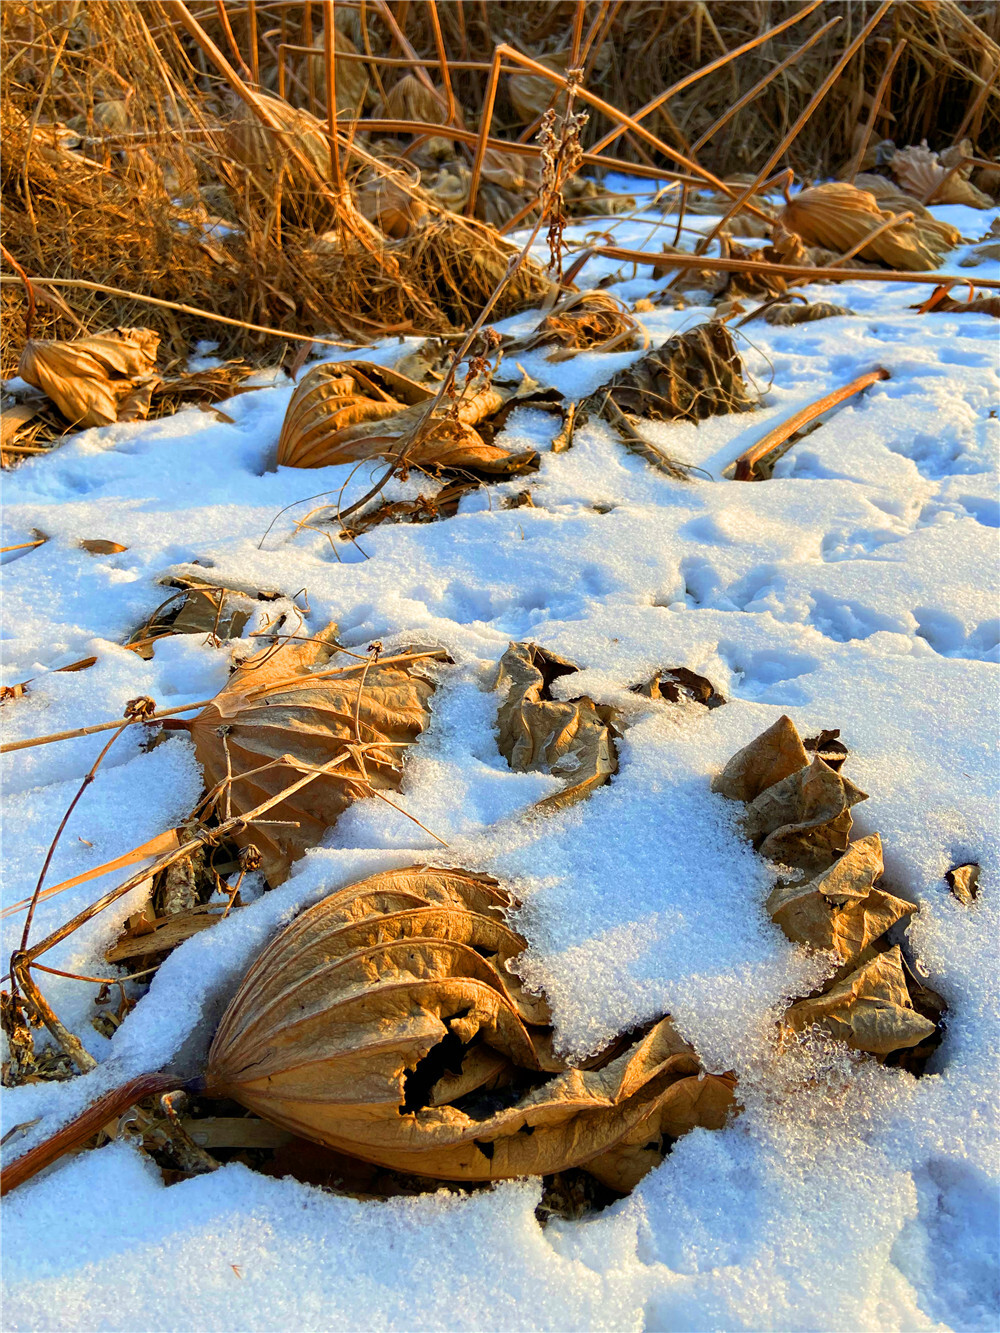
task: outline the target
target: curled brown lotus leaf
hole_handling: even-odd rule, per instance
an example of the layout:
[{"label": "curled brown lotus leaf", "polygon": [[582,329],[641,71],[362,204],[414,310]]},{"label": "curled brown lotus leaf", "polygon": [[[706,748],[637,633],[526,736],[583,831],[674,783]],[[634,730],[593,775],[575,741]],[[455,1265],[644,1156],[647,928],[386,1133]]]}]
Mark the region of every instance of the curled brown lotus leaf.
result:
[{"label": "curled brown lotus leaf", "polygon": [[572,663],[532,643],[512,643],[501,659],[495,688],[505,695],[498,710],[499,748],[513,770],[549,772],[567,783],[561,791],[538,802],[536,809],[549,810],[561,808],[585,798],[597,787],[606,783],[618,767],[610,720],[587,696],[570,701],[553,700],[549,690],[553,679],[578,670]]},{"label": "curled brown lotus leaf", "polygon": [[883,1057],[901,1049],[913,1047],[927,1040],[935,1031],[935,1023],[914,1010],[909,994],[899,945],[878,954],[824,994],[798,1002],[786,1011],[783,1022],[790,1031],[798,1033],[817,1026],[854,1049]]},{"label": "curled brown lotus leaf", "polygon": [[752,410],[756,405],[743,380],[742,365],[730,332],[721,322],[712,321],[670,338],[663,346],[648,353],[628,368],[616,374],[581,404],[581,411],[591,415],[602,415],[616,424],[616,417],[607,418],[607,405],[609,401],[622,413],[657,420],[702,420],[710,416]]},{"label": "curled brown lotus leaf", "polygon": [[782,715],[776,722],[733,756],[724,769],[712,782],[712,790],[731,799],[750,803],[768,788],[808,765],[810,761],[797,730],[790,717]]},{"label": "curled brown lotus leaf", "polygon": [[533,383],[499,386],[488,384],[461,397],[455,409],[440,408],[426,421],[427,405],[436,391],[397,372],[359,360],[316,367],[301,380],[289,404],[279,440],[277,460],[280,466],[317,467],[397,455],[407,440],[406,462],[414,466],[470,469],[490,475],[508,475],[537,465],[537,451],[512,451],[487,442],[481,432],[491,418],[494,426],[502,420],[504,411],[519,402],[549,395]]},{"label": "curled brown lotus leaf", "polygon": [[153,390],[158,382],[155,367],[159,335],[145,327],[112,330],[87,338],[70,341],[31,340],[25,345],[17,372],[26,382],[43,391],[70,422],[83,427],[107,425],[119,420],[141,419],[147,415]]},{"label": "curled brown lotus leaf", "polygon": [[766,789],[750,803],[742,821],[745,833],[766,859],[808,870],[821,870],[847,848],[852,824],[851,807],[868,796],[839,773],[835,772],[819,757],[807,767],[800,769]]},{"label": "curled brown lotus leaf", "polygon": [[772,326],[785,327],[840,316],[851,316],[854,312],[845,307],[827,302],[818,302],[804,303],[794,302],[788,304],[772,306],[764,314],[765,322]]},{"label": "curled brown lotus leaf", "polygon": [[916,906],[874,886],[883,869],[881,842],[877,833],[854,841],[831,868],[804,884],[779,884],[769,896],[766,906],[772,918],[793,942],[835,953],[841,964],[855,965],[866,950],[900,920],[917,910]]},{"label": "curled brown lotus leaf", "polygon": [[317,769],[340,758],[339,763],[273,807],[234,837],[240,847],[253,843],[260,849],[263,872],[272,887],[286,879],[291,863],[316,843],[353,801],[379,791],[397,791],[402,780],[404,754],[427,724],[433,684],[416,673],[416,664],[358,666],[320,671],[335,650],[333,625],[313,642],[270,647],[248,659],[202,712],[188,725],[208,790],[217,793],[216,809],[227,816],[251,811]]},{"label": "curled brown lotus leaf", "polygon": [[355,203],[361,215],[369,221],[375,223],[385,235],[397,239],[407,236],[425,221],[429,213],[427,205],[420,196],[420,192],[398,175],[394,174],[376,175],[358,187],[355,196]]},{"label": "curled brown lotus leaf", "polygon": [[[548,1173],[602,1159],[600,1170],[627,1188],[662,1155],[643,1150],[651,1138],[721,1125],[732,1101],[732,1078],[702,1078],[697,1057],[666,1018],[622,1048],[621,1043],[577,1069],[552,1056],[549,1010],[543,998],[526,994],[508,965],[527,945],[504,921],[513,900],[490,878],[459,870],[419,866],[385,873],[338,891],[302,914],[263,951],[249,970],[221,1021],[210,1051],[206,1074],[207,1094],[232,1098],[280,1126],[345,1153],[401,1171],[443,1179],[485,1180]],[[607,1156],[622,1143],[618,1159]]]},{"label": "curled brown lotus leaf", "polygon": [[651,699],[677,703],[688,701],[695,702],[711,710],[724,704],[726,700],[707,678],[685,667],[675,667],[658,671],[649,681],[630,687],[632,691]]},{"label": "curled brown lotus leaf", "polygon": [[[803,190],[792,198],[780,214],[780,221],[786,229],[797,234],[807,245],[820,245],[839,255],[851,249],[890,218],[892,214],[880,210],[874,196],[845,182],[829,182]],[[894,226],[876,236],[858,252],[861,259],[879,263],[896,270],[927,271],[938,267],[942,257],[960,238],[955,229],[917,219]],[[947,235],[954,236],[949,245]]]},{"label": "curled brown lotus leaf", "polygon": [[628,351],[636,347],[641,336],[636,321],[619,300],[602,291],[589,291],[571,294],[543,319],[536,330],[514,344],[513,350],[526,351],[542,346],[553,346],[567,350]]},{"label": "curled brown lotus leaf", "polygon": [[994,208],[994,201],[970,182],[968,178],[971,173],[971,164],[949,175],[950,162],[944,161],[924,143],[919,146],[911,146],[894,154],[889,165],[902,190],[922,199],[927,198],[940,205],[965,205],[980,209]]}]

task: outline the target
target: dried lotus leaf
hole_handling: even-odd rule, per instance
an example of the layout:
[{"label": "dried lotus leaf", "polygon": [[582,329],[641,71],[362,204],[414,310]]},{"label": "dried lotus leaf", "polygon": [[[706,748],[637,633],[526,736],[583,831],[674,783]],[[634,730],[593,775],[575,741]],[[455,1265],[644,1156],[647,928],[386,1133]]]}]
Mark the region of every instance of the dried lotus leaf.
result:
[{"label": "dried lotus leaf", "polygon": [[[566,94],[559,86],[543,76],[529,73],[514,73],[509,76],[507,85],[510,98],[520,120],[524,122],[532,122],[542,116],[551,103],[559,115],[564,113],[566,102]],[[569,51],[539,57],[538,63],[564,77],[568,68]]]},{"label": "dried lotus leaf", "polygon": [[720,322],[709,322],[670,338],[663,346],[648,353],[630,367],[616,374],[585,401],[580,408],[594,415],[603,415],[609,399],[620,412],[657,420],[702,420],[710,416],[752,410],[756,404],[749,394],[742,376],[742,365],[729,330]]},{"label": "dried lotus leaf", "polygon": [[785,1011],[784,1022],[790,1031],[798,1033],[817,1026],[854,1049],[881,1056],[925,1042],[935,1031],[937,1025],[914,1010],[909,994],[899,945],[878,954],[824,994],[801,1001]]},{"label": "dried lotus leaf", "polygon": [[947,872],[945,878],[954,897],[963,905],[970,906],[978,896],[978,886],[980,874],[980,865],[973,863],[968,863],[954,867]]},{"label": "dried lotus leaf", "polygon": [[844,854],[831,868],[805,884],[778,885],[767,900],[767,910],[789,939],[811,948],[835,952],[841,964],[855,965],[868,947],[899,921],[916,910],[916,906],[874,886],[883,869],[881,842],[877,833],[852,842]]},{"label": "dried lotus leaf", "polygon": [[144,327],[113,330],[88,338],[71,341],[31,340],[26,344],[17,372],[26,382],[42,390],[71,423],[84,427],[106,425],[122,419],[145,415],[148,410],[148,397],[156,383],[155,366],[159,335]]},{"label": "dried lotus leaf", "polygon": [[994,208],[994,201],[966,179],[971,166],[965,174],[960,170],[949,175],[950,162],[945,162],[924,143],[919,146],[911,146],[895,153],[889,165],[901,189],[922,200],[926,199],[940,205],[965,205],[981,209]]},{"label": "dried lotus leaf", "polygon": [[552,700],[549,688],[553,678],[577,670],[571,663],[531,643],[512,643],[501,659],[496,686],[505,695],[498,711],[498,747],[513,770],[542,771],[567,780],[563,790],[539,802],[536,808],[548,810],[560,808],[585,798],[597,787],[607,782],[618,767],[611,726],[591,699],[584,697],[569,701]]},{"label": "dried lotus leaf", "polygon": [[520,386],[510,389],[487,386],[460,399],[455,416],[441,408],[426,421],[426,405],[435,391],[394,371],[355,361],[313,368],[302,380],[289,403],[278,444],[278,463],[285,466],[318,467],[379,457],[397,457],[404,440],[410,440],[405,460],[412,466],[470,469],[488,474],[505,475],[536,465],[536,451],[515,452],[486,442],[475,427],[498,414],[504,406],[525,397]]},{"label": "dried lotus leaf", "polygon": [[832,317],[851,316],[854,312],[845,307],[828,302],[794,303],[770,307],[764,314],[765,322],[772,326],[781,327],[816,321]]},{"label": "dried lotus leaf", "polygon": [[630,687],[633,691],[651,699],[679,703],[688,700],[698,703],[711,710],[727,702],[708,679],[682,666],[659,671],[648,682]]},{"label": "dried lotus leaf", "polygon": [[[312,225],[329,224],[333,211],[333,203],[323,189],[331,183],[330,151],[324,124],[307,110],[292,107],[283,98],[255,91],[251,96],[264,113],[278,125],[281,135],[277,136],[247,104],[239,102],[226,128],[225,145],[228,155],[245,170],[263,197],[269,201],[280,198],[282,211],[291,221]],[[298,157],[287,150],[286,143],[291,145]]]},{"label": "dried lotus leaf", "polygon": [[636,321],[619,300],[601,291],[591,291],[571,296],[544,318],[534,332],[516,341],[512,350],[525,351],[541,346],[551,345],[574,350],[606,350],[629,351],[637,346],[640,334]]},{"label": "dried lotus leaf", "polygon": [[[382,874],[340,890],[306,911],[269,944],[252,965],[222,1019],[209,1054],[205,1086],[209,1095],[230,1097],[293,1132],[353,1156],[401,1171],[444,1179],[485,1180],[555,1171],[606,1155],[640,1125],[650,1134],[677,1134],[697,1124],[718,1126],[726,1115],[708,1078],[697,1091],[698,1058],[665,1018],[643,1036],[577,1070],[547,1056],[549,1014],[543,998],[526,996],[506,964],[526,943],[502,921],[502,909],[512,901],[491,879],[459,870],[421,866]],[[644,1170],[660,1159],[648,1153]]]},{"label": "dried lotus leaf", "polygon": [[852,824],[851,807],[868,796],[839,773],[835,772],[819,757],[806,768],[802,768],[764,790],[749,805],[742,821],[744,831],[766,859],[808,870],[822,869],[847,848]]},{"label": "dried lotus leaf", "polygon": [[250,811],[325,765],[334,766],[267,810],[262,822],[252,823],[234,837],[239,846],[255,845],[261,853],[263,873],[272,886],[285,880],[292,862],[317,843],[348,805],[374,791],[397,791],[402,780],[404,751],[427,725],[432,684],[414,673],[413,664],[374,664],[361,678],[363,665],[315,672],[334,648],[319,635],[320,643],[286,643],[276,650],[269,647],[246,661],[205,709],[188,725],[209,791],[218,790],[219,808],[236,815]]},{"label": "dried lotus leaf", "polygon": [[775,723],[731,758],[723,771],[712,781],[712,790],[731,799],[750,803],[768,788],[808,765],[810,761],[794,723],[787,715],[782,715]]},{"label": "dried lotus leaf", "polygon": [[[891,215],[880,210],[874,196],[843,182],[830,182],[800,191],[780,213],[780,223],[810,245],[824,246],[839,255],[851,249],[884,223]],[[861,259],[883,264],[892,269],[911,271],[928,271],[937,267],[949,246],[939,230],[916,220],[897,225],[876,236],[858,252]]]},{"label": "dried lotus leaf", "polygon": [[447,101],[443,92],[431,90],[413,74],[405,74],[387,91],[384,103],[380,103],[373,111],[375,118],[426,122],[441,125],[447,124]]},{"label": "dried lotus leaf", "polygon": [[361,215],[369,221],[375,223],[385,235],[397,239],[407,236],[425,221],[429,211],[419,192],[397,175],[393,174],[385,176],[377,175],[359,187],[355,195],[355,203]]}]

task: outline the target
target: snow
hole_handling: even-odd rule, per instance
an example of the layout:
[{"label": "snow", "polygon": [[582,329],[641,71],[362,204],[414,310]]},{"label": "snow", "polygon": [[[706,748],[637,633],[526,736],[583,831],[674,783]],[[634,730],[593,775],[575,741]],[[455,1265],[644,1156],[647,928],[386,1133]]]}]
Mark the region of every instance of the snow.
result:
[{"label": "snow", "polygon": [[[438,668],[431,726],[409,755],[400,802],[449,848],[379,801],[357,802],[284,884],[175,950],[113,1040],[93,1030],[93,986],[46,975],[44,993],[101,1064],[84,1078],[6,1090],[4,1129],[25,1124],[4,1152],[20,1153],[125,1078],[167,1065],[193,1074],[240,975],[265,942],[304,906],[367,874],[430,859],[493,872],[520,894],[524,977],[548,991],[562,1050],[583,1056],[621,1028],[670,1011],[709,1069],[737,1071],[744,1113],[723,1131],[690,1133],[627,1199],[588,1219],[537,1224],[538,1181],[371,1203],[233,1166],[171,1186],[125,1141],[61,1161],[5,1201],[5,1326],[10,1329],[815,1329],[994,1329],[997,1325],[997,865],[995,722],[1000,626],[997,616],[997,323],[984,315],[917,315],[926,288],[881,281],[804,289],[807,296],[846,305],[854,315],[781,329],[755,319],[736,337],[762,403],[756,413],[644,427],[653,442],[704,472],[683,484],[652,470],[597,421],[579,429],[570,452],[547,452],[559,419],[531,407],[512,413],[504,441],[542,450],[541,471],[466,496],[456,517],[435,524],[380,526],[351,546],[294,524],[319,503],[360,495],[380,468],[278,469],[274,447],[293,385],[278,371],[222,406],[232,425],[190,408],[164,420],[92,429],[5,477],[4,546],[45,531],[47,544],[4,557],[4,681],[33,679],[26,696],[4,706],[6,740],[106,721],[141,693],[167,708],[209,697],[225,680],[231,655],[191,635],[163,640],[147,663],[120,644],[167,595],[156,580],[181,570],[297,596],[309,633],[336,619],[344,643],[445,646],[455,665]],[[709,788],[726,758],[787,711],[804,735],[838,725],[851,752],[848,773],[871,797],[854,811],[856,834],[881,833],[889,888],[921,904],[908,933],[930,984],[949,1004],[946,1040],[921,1080],[826,1045],[775,1054],[772,1025],[785,1004],[814,984],[825,966],[789,942],[763,911],[773,874],[738,835],[732,806]],[[494,674],[509,641],[529,638],[580,664],[553,692],[616,705],[626,720],[617,778],[582,804],[541,820],[528,809],[559,785],[547,775],[512,773],[496,748]],[[115,745],[67,827],[47,880],[51,884],[105,862],[180,821],[198,798],[201,775],[183,733],[145,754],[133,729]],[[29,896],[53,832],[106,735],[18,752],[5,761],[4,902]],[[732,483],[724,474],[739,452],[808,402],[878,365],[890,374],[791,448],[765,484]],[[54,968],[104,974],[103,950],[145,894],[141,886],[47,955]],[[579,398],[640,354],[583,355],[551,364],[542,349],[517,358],[527,373]],[[708,676],[730,702],[712,711],[648,700],[628,690],[658,669],[683,665]],[[125,877],[120,871],[41,903],[31,937],[37,940]],[[629,301],[663,289],[650,271],[595,257],[585,274]],[[654,213],[606,223],[616,244],[657,247],[676,224]],[[712,313],[692,303],[642,314],[653,347]],[[968,859],[984,866],[977,903],[965,908],[950,896],[943,872]],[[972,242],[998,213],[938,208]],[[362,355],[390,366],[414,344],[387,340]],[[76,543],[99,536],[127,545],[119,555],[91,556]],[[942,269],[995,278],[995,264],[960,270],[965,243]],[[23,917],[5,921],[3,952],[18,946]],[[93,653],[98,664],[75,674],[52,668]],[[624,180],[610,186],[651,199],[652,183]],[[412,496],[428,484],[413,478],[386,493]],[[502,507],[526,488],[535,507]],[[530,328],[537,316],[516,316],[502,330]]]}]

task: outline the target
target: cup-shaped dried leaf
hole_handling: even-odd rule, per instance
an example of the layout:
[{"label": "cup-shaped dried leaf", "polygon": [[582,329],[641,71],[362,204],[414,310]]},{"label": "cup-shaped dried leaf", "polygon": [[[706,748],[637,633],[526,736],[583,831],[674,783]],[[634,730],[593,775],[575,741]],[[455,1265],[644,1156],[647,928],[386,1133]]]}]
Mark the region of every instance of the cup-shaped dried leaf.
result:
[{"label": "cup-shaped dried leaf", "polygon": [[265,649],[242,665],[213,700],[189,725],[208,791],[218,790],[216,809],[227,816],[248,813],[326,765],[326,771],[275,804],[234,838],[241,847],[252,843],[261,851],[263,872],[272,886],[286,879],[291,862],[318,841],[350,803],[375,791],[397,791],[402,780],[404,751],[427,725],[432,684],[418,675],[410,664],[377,664],[364,671],[364,664],[318,671],[334,648],[320,636],[321,641]]},{"label": "cup-shaped dried leaf", "polygon": [[155,383],[155,366],[159,335],[145,328],[125,328],[73,341],[30,340],[21,355],[18,373],[22,378],[45,393],[69,421],[79,426],[98,426],[147,414],[150,395]]},{"label": "cup-shaped dried leaf", "polygon": [[583,697],[570,701],[552,700],[549,689],[553,679],[578,669],[572,664],[532,643],[512,643],[501,659],[496,686],[504,695],[498,711],[499,748],[513,770],[542,771],[567,780],[563,790],[537,804],[540,809],[558,809],[587,797],[596,787],[603,785],[618,768],[610,723],[590,698]]},{"label": "cup-shaped dried leaf", "polygon": [[824,994],[795,1003],[785,1014],[784,1023],[794,1033],[818,1026],[854,1049],[881,1056],[922,1043],[935,1031],[935,1023],[915,1011],[909,995],[899,946],[895,946],[886,952],[878,954]]},{"label": "cup-shaped dried leaf", "polygon": [[854,964],[867,949],[897,922],[917,910],[915,905],[873,886],[883,870],[881,843],[878,833],[854,841],[842,857],[828,870],[804,884],[784,884],[775,888],[766,904],[772,918],[792,941],[836,954],[841,964]]},{"label": "cup-shaped dried leaf", "polygon": [[[881,212],[873,195],[844,182],[829,182],[802,190],[786,206],[779,217],[782,224],[808,244],[821,246],[839,254],[847,252],[883,224],[892,214]],[[883,264],[896,270],[925,271],[936,268],[949,247],[939,231],[921,226],[918,220],[899,224],[876,236],[858,252],[861,259]]]},{"label": "cup-shaped dried leaf", "polygon": [[731,799],[751,802],[769,787],[808,765],[810,760],[792,720],[783,714],[775,723],[733,756],[724,769],[712,782],[712,790]]},{"label": "cup-shaped dried leaf", "polygon": [[455,417],[443,408],[426,420],[426,406],[435,390],[368,362],[351,362],[317,367],[305,376],[289,402],[278,445],[278,463],[286,466],[319,467],[380,457],[396,457],[404,443],[407,447],[406,463],[415,466],[471,469],[486,474],[505,475],[531,467],[538,461],[536,451],[514,452],[485,441],[476,426],[501,413],[504,408],[531,397],[524,385],[498,387],[489,385],[460,399]]},{"label": "cup-shaped dried leaf", "polygon": [[889,165],[901,188],[921,199],[929,198],[938,205],[965,205],[981,209],[994,208],[994,201],[971,183],[961,170],[948,175],[949,165],[940,160],[937,153],[930,150],[925,142],[920,146],[911,146],[895,153]]},{"label": "cup-shaped dried leaf", "polygon": [[433,92],[413,74],[405,74],[386,93],[385,101],[375,108],[373,113],[376,118],[419,121],[442,125],[447,123],[447,101],[444,92]]},{"label": "cup-shaped dried leaf", "polygon": [[952,893],[956,899],[964,905],[969,906],[974,902],[978,895],[978,886],[980,874],[980,865],[973,863],[967,863],[952,868],[946,874],[946,880]]},{"label": "cup-shaped dried leaf", "polygon": [[852,824],[851,807],[868,796],[839,773],[834,771],[819,757],[807,767],[799,769],[766,789],[750,803],[742,822],[746,834],[766,858],[787,865],[815,871],[826,867],[847,848]]},{"label": "cup-shaped dried leaf", "polygon": [[[605,1174],[615,1169],[607,1154],[628,1139],[618,1178],[636,1176],[635,1150],[663,1134],[676,1135],[697,1124],[718,1128],[731,1102],[732,1080],[696,1088],[699,1060],[665,1018],[642,1037],[579,1070],[551,1058],[546,1001],[525,993],[508,965],[526,943],[503,919],[512,901],[491,879],[464,871],[419,867],[381,874],[341,890],[306,911],[269,945],[252,965],[220,1024],[209,1055],[205,1081],[210,1095],[231,1097],[271,1121],[344,1153],[402,1171],[445,1179],[483,1180],[556,1171],[603,1157]],[[647,1153],[642,1171],[659,1159]]]},{"label": "cup-shaped dried leaf", "polygon": [[[542,76],[525,72],[510,74],[507,84],[510,98],[520,120],[531,123],[541,116],[552,103],[559,115],[564,113],[567,95],[556,84]],[[538,58],[538,63],[561,75],[566,75],[570,54],[568,50]]]}]

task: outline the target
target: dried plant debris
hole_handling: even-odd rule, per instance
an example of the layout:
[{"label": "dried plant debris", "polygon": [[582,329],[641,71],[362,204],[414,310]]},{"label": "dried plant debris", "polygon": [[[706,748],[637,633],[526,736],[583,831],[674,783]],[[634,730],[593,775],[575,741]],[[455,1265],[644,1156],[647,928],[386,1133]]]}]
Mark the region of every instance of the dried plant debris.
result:
[{"label": "dried plant debris", "polygon": [[[874,196],[844,182],[831,182],[805,189],[790,199],[780,216],[780,223],[807,244],[825,247],[838,255],[851,250],[894,215],[880,210]],[[858,251],[861,258],[895,270],[928,271],[938,267],[944,254],[960,242],[960,234],[954,229],[934,219],[917,219],[901,222],[876,235]]]},{"label": "dried plant debris", "polygon": [[78,426],[102,426],[121,420],[143,419],[148,414],[152,392],[159,379],[155,369],[159,335],[142,327],[110,330],[92,337],[70,341],[31,340],[25,347],[17,372],[28,383],[42,390],[55,404],[69,423]]},{"label": "dried plant debris", "polygon": [[928,301],[909,307],[925,313],[980,313],[1000,318],[1000,296],[980,296],[965,300],[953,297],[946,291],[936,292]]},{"label": "dried plant debris", "polygon": [[359,513],[351,519],[349,526],[340,528],[339,537],[343,540],[352,540],[367,531],[384,523],[424,523],[452,517],[457,513],[463,497],[479,489],[483,483],[478,479],[464,481],[460,480],[445,483],[435,494],[426,496],[422,493],[413,500],[385,501]]},{"label": "dried plant debris", "polygon": [[404,449],[408,466],[469,470],[478,474],[506,476],[537,467],[537,451],[514,452],[492,443],[492,436],[514,406],[531,402],[550,405],[558,396],[523,377],[516,383],[499,385],[486,382],[426,415],[436,391],[392,370],[359,360],[316,367],[303,378],[289,404],[278,445],[278,465],[301,467],[319,467],[380,457],[399,458]]},{"label": "dried plant debris", "polygon": [[710,709],[718,708],[727,701],[707,678],[696,673],[685,667],[675,667],[659,671],[647,682],[630,687],[632,691],[648,698],[676,703],[691,701]]},{"label": "dried plant debris", "polygon": [[668,1142],[697,1126],[719,1129],[734,1106],[734,1078],[704,1073],[693,1050],[665,1017],[643,1033],[621,1039],[582,1068],[572,1068],[553,1053],[550,1013],[544,997],[526,993],[510,966],[527,944],[505,921],[513,900],[493,880],[463,871],[420,867],[384,873],[341,890],[306,911],[267,947],[253,964],[224,1016],[211,1047],[205,1079],[208,1096],[232,1098],[276,1124],[356,1158],[423,1177],[474,1182],[584,1168],[621,1193],[659,1161]]},{"label": "dried plant debris", "polygon": [[947,872],[945,878],[952,893],[959,902],[966,906],[971,906],[978,896],[978,886],[980,874],[980,866],[975,863],[967,863],[953,867]]},{"label": "dried plant debris", "polygon": [[783,327],[840,316],[851,316],[854,312],[845,307],[827,302],[791,302],[789,303],[770,306],[764,314],[765,321],[768,325]]},{"label": "dried plant debris", "polygon": [[837,771],[848,756],[837,731],[825,730],[803,743],[791,719],[785,716],[733,757],[712,788],[730,798],[748,803],[742,827],[766,857],[808,873],[809,878],[779,878],[766,903],[767,911],[792,942],[828,955],[837,967],[821,991],[790,1006],[781,1022],[788,1035],[819,1028],[854,1048],[920,1073],[940,1040],[945,1001],[917,979],[898,945],[890,942],[890,934],[918,910],[916,905],[877,885],[883,871],[882,843],[877,833],[849,842],[851,805],[865,796]]},{"label": "dried plant debris", "polygon": [[935,1023],[916,1011],[910,998],[899,945],[877,954],[825,993],[796,1003],[785,1012],[784,1024],[792,1033],[818,1027],[854,1049],[884,1057],[895,1051],[924,1043],[935,1032]]},{"label": "dried plant debris", "polygon": [[217,813],[225,818],[252,810],[312,774],[314,779],[277,803],[234,838],[240,847],[253,845],[260,850],[262,871],[272,887],[286,879],[291,863],[316,843],[355,799],[400,788],[406,749],[427,725],[433,684],[419,673],[420,662],[370,663],[344,660],[351,665],[328,666],[337,648],[334,625],[306,642],[287,641],[278,648],[270,647],[245,661],[210,704],[188,726]]},{"label": "dried plant debris", "polygon": [[970,182],[973,167],[971,161],[955,170],[956,161],[966,157],[972,158],[971,144],[968,140],[939,157],[938,153],[931,151],[925,139],[920,146],[912,146],[894,153],[889,162],[889,167],[902,190],[921,199],[941,205],[965,205],[980,209],[989,209],[995,206],[994,200]]},{"label": "dried plant debris", "polygon": [[[265,604],[281,600],[281,594],[254,588],[237,589],[192,576],[176,575],[165,584],[176,588],[130,637],[125,645],[147,660],[152,658],[157,640],[166,636],[182,634],[202,634],[217,645],[222,641],[240,638],[257,611],[265,611]],[[277,608],[271,627],[277,633],[284,618],[281,607]]]},{"label": "dried plant debris", "polygon": [[579,669],[572,663],[533,643],[511,643],[501,659],[495,688],[504,695],[498,710],[498,747],[513,770],[547,772],[566,781],[563,790],[538,802],[536,809],[553,810],[577,802],[608,781],[617,770],[613,710],[599,706],[586,696],[567,701],[553,699],[550,691],[553,680]]},{"label": "dried plant debris", "polygon": [[[552,346],[566,352],[585,350],[598,351],[631,351],[645,341],[636,320],[619,299],[597,290],[570,294],[562,299],[531,334],[513,341],[507,350],[521,352],[544,346]],[[563,359],[557,351],[549,355],[548,360]]]}]

